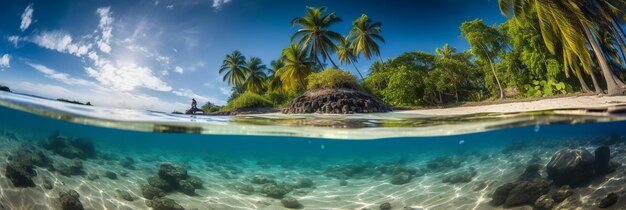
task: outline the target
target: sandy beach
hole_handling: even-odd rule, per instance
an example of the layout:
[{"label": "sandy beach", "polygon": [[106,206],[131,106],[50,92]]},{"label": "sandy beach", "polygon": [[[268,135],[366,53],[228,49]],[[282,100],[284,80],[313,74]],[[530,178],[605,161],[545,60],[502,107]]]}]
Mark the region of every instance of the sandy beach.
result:
[{"label": "sandy beach", "polygon": [[605,108],[607,107],[626,104],[626,96],[597,96],[571,96],[555,98],[539,99],[532,101],[515,102],[486,105],[464,106],[448,108],[432,109],[424,109],[401,111],[398,113],[404,113],[439,116],[461,115],[465,115],[483,113],[508,113],[534,111],[558,109],[576,109],[580,108],[584,109],[595,108]]}]

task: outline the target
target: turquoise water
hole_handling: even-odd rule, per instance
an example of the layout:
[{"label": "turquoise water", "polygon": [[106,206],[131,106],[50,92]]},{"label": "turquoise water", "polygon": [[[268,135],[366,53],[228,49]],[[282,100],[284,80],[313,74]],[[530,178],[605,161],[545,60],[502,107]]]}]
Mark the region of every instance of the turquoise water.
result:
[{"label": "turquoise water", "polygon": [[[310,116],[285,123],[273,117],[259,116],[246,118],[177,116],[163,113],[105,109],[68,105],[58,102],[4,94],[0,111],[0,153],[4,159],[0,181],[0,209],[62,209],[64,204],[59,199],[61,193],[73,188],[80,196],[79,200],[86,209],[147,209],[156,206],[155,198],[147,199],[144,190],[150,177],[157,177],[162,164],[167,162],[186,169],[189,176],[196,177],[203,183],[190,193],[178,188],[161,194],[186,209],[285,209],[290,198],[296,199],[301,209],[382,209],[387,203],[394,209],[487,209],[502,208],[491,203],[494,190],[504,183],[516,181],[530,163],[540,164],[539,177],[547,179],[545,166],[556,151],[565,148],[583,148],[591,152],[600,145],[610,145],[612,161],[620,165],[613,173],[595,177],[590,182],[573,189],[578,197],[555,204],[564,207],[596,208],[597,200],[610,191],[624,190],[624,142],[626,138],[626,123],[618,116],[568,116],[540,113],[512,122],[505,118],[474,121],[466,119],[460,124],[451,119],[440,121],[437,128],[424,125],[425,116],[399,119],[396,115],[352,116],[350,121],[327,120],[319,124],[301,123],[316,120]],[[17,160],[8,157],[25,148],[41,152],[53,162],[47,167],[34,166],[33,186],[17,187],[7,177],[7,165]],[[44,145],[54,139],[82,138],[94,145],[95,155],[77,158],[82,161],[82,172],[67,175],[58,165],[71,164],[74,158]],[[93,116],[108,112],[129,116],[130,120],[112,120],[116,114]],[[532,209],[532,203],[514,206],[519,209]],[[132,121],[145,115],[151,115],[150,120]],[[624,202],[619,202],[611,208],[624,208]],[[108,178],[107,172],[116,173],[116,179]],[[51,182],[53,189],[46,189],[44,182]],[[550,189],[555,192],[560,186],[552,184]],[[131,199],[125,199],[121,192],[127,192]],[[453,126],[440,127],[443,121]],[[432,128],[439,132],[424,132]],[[228,132],[231,127],[237,132]],[[457,181],[454,176],[463,176]]]}]

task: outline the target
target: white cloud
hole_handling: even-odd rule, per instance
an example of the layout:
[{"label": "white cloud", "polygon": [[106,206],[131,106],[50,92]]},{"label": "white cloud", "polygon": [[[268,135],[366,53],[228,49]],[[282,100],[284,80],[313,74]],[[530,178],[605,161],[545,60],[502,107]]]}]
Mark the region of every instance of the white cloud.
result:
[{"label": "white cloud", "polygon": [[111,14],[110,7],[103,7],[97,9],[97,12],[100,18],[98,29],[100,30],[101,34],[100,36],[96,38],[96,41],[99,48],[102,52],[108,53],[111,51],[110,40],[112,36],[112,32],[113,28],[112,25],[114,19],[111,16]]},{"label": "white cloud", "polygon": [[11,56],[8,54],[4,54],[4,55],[0,57],[0,69],[10,68],[10,62]]},{"label": "white cloud", "polygon": [[69,85],[78,85],[89,86],[93,86],[96,85],[92,82],[83,79],[75,78],[74,78],[69,75],[65,73],[60,73],[43,65],[30,63],[27,62],[26,64],[32,67],[42,73],[47,77]]},{"label": "white cloud", "polygon": [[200,61],[198,62],[193,64],[187,69],[190,70],[192,72],[196,72],[199,68],[203,68],[205,66],[204,62]]},{"label": "white cloud", "polygon": [[181,67],[180,66],[176,66],[174,71],[177,73],[182,74],[184,73],[184,69]]},{"label": "white cloud", "polygon": [[217,10],[221,9],[223,5],[231,2],[233,0],[213,0],[213,2],[212,7],[216,9]]},{"label": "white cloud", "polygon": [[60,52],[72,54],[76,56],[81,56],[87,54],[90,48],[91,48],[91,44],[85,45],[77,43],[74,43],[72,37],[68,34],[64,32],[58,31],[54,31],[50,32],[44,32],[40,34],[35,36],[31,41],[36,44],[40,46],[48,49],[55,50]]},{"label": "white cloud", "polygon": [[221,87],[219,88],[222,93],[223,94],[227,96],[229,96],[232,92],[233,91],[229,88],[223,87]]},{"label": "white cloud", "polygon": [[227,104],[226,103],[226,101],[210,97],[199,95],[193,92],[192,90],[180,88],[180,89],[172,91],[175,95],[188,98],[191,99],[195,99],[201,103],[203,103],[209,101],[216,104],[221,105]]},{"label": "white cloud", "polygon": [[170,10],[173,10],[174,9],[174,5],[172,4],[168,5],[165,7]]},{"label": "white cloud", "polygon": [[7,37],[7,40],[13,44],[15,48],[16,47],[17,47],[19,43],[19,42],[24,40],[25,39],[18,36],[15,35]]},{"label": "white cloud", "polygon": [[84,68],[89,76],[94,78],[104,85],[109,86],[121,91],[132,91],[139,87],[143,87],[158,91],[169,91],[172,89],[168,84],[157,77],[153,74],[152,70],[146,67],[138,66],[135,64],[122,64],[115,65],[106,61],[103,65]]},{"label": "white cloud", "polygon": [[32,21],[32,16],[34,11],[33,6],[33,5],[31,2],[25,9],[21,16],[21,20],[20,29],[22,31],[24,31],[31,25]]}]

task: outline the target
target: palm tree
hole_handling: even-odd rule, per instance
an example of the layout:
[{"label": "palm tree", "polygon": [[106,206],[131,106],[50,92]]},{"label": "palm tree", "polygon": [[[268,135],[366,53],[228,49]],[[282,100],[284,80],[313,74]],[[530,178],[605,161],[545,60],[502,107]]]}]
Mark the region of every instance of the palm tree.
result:
[{"label": "palm tree", "polygon": [[224,60],[222,65],[219,71],[220,74],[224,73],[223,81],[227,81],[229,85],[236,86],[242,85],[246,78],[246,59],[240,52],[236,50],[230,54],[228,54]]},{"label": "palm tree", "polygon": [[[592,68],[593,58],[592,60],[591,52],[595,55],[595,61],[600,68],[606,82],[608,95],[618,95],[623,94],[624,88],[619,87],[620,79],[614,76],[609,66],[606,58],[600,46],[600,42],[597,38],[601,29],[602,24],[611,25],[610,28],[615,28],[615,22],[616,12],[623,13],[618,8],[622,8],[626,5],[626,1],[622,0],[536,0],[526,0],[522,1],[510,0],[499,0],[500,10],[505,16],[516,18],[522,21],[526,19],[528,15],[536,15],[539,20],[542,37],[550,53],[556,54],[559,49],[564,58],[564,63],[566,72],[575,65],[582,65],[583,69],[589,74],[593,75]],[[591,45],[591,51],[588,49]]]},{"label": "palm tree", "polygon": [[284,66],[284,61],[282,57],[278,59],[271,61],[270,64],[271,68],[269,69],[268,70],[268,77],[267,79],[269,83],[267,87],[271,90],[277,90],[282,91],[282,82],[280,78],[276,75],[278,70]]},{"label": "palm tree", "polygon": [[380,49],[377,41],[385,43],[384,38],[380,35],[382,23],[378,22],[374,22],[370,19],[365,14],[361,14],[363,15],[352,22],[353,27],[350,31],[348,36],[352,41],[352,47],[355,51],[355,55],[358,56],[362,53],[364,57],[368,60],[373,56],[378,56],[380,59]]},{"label": "palm tree", "polygon": [[283,84],[283,87],[288,90],[297,90],[300,88],[306,88],[305,78],[312,73],[313,62],[308,59],[305,52],[297,44],[293,44],[283,50],[282,54],[284,61],[284,66],[277,70],[276,74],[280,79]]},{"label": "palm tree", "polygon": [[247,78],[244,83],[245,87],[246,87],[246,91],[254,93],[259,94],[263,91],[263,85],[266,78],[265,70],[268,68],[264,65],[263,66],[261,59],[257,57],[252,57],[246,65]]},{"label": "palm tree", "polygon": [[352,64],[357,71],[362,80],[363,79],[365,78],[363,76],[355,64],[357,61],[357,57],[354,53],[354,49],[351,47],[351,43],[349,39],[347,37],[340,40],[338,45],[337,48],[337,55],[339,60],[342,65],[347,64]]},{"label": "palm tree", "polygon": [[315,8],[313,7],[307,7],[305,16],[292,19],[291,23],[292,27],[297,25],[301,27],[291,38],[292,42],[297,39],[297,43],[301,48],[303,50],[308,52],[309,59],[321,64],[321,60],[329,59],[335,68],[338,68],[330,56],[330,52],[336,51],[335,41],[341,40],[342,36],[335,32],[328,29],[331,26],[336,23],[342,21],[335,13],[325,14],[326,7]]}]

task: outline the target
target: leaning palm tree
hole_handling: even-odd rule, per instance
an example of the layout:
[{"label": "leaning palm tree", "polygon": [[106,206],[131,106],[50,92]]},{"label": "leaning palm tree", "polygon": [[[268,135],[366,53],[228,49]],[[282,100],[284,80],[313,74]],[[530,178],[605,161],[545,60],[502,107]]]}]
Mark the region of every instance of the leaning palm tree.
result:
[{"label": "leaning palm tree", "polygon": [[[535,15],[539,20],[539,24],[543,40],[551,54],[556,54],[558,50],[563,56],[566,73],[568,68],[577,68],[573,65],[582,65],[582,68],[589,74],[593,75],[592,66],[595,61],[600,68],[606,82],[608,95],[618,95],[623,94],[624,88],[619,87],[620,79],[614,76],[609,66],[606,58],[597,39],[602,24],[613,25],[609,27],[615,27],[615,12],[621,9],[613,10],[608,8],[624,8],[626,1],[621,0],[523,0],[499,0],[500,9],[503,14],[508,17],[512,17],[522,21],[526,20],[529,15]],[[595,54],[595,59],[592,58],[591,53]]]},{"label": "leaning palm tree", "polygon": [[305,16],[292,19],[291,23],[292,27],[297,25],[301,27],[291,38],[292,43],[296,40],[301,49],[308,52],[309,59],[321,64],[321,60],[329,59],[335,68],[338,68],[332,59],[329,53],[336,51],[335,41],[341,40],[342,36],[335,32],[328,29],[331,26],[336,23],[342,21],[335,13],[325,14],[326,7],[315,8],[313,7],[307,7]]},{"label": "leaning palm tree", "polygon": [[229,85],[236,86],[242,85],[246,78],[246,64],[245,57],[239,51],[235,51],[230,54],[228,54],[224,60],[222,65],[219,71],[220,74],[224,73],[223,81],[227,81]]},{"label": "leaning palm tree", "polygon": [[350,41],[347,37],[340,40],[338,45],[337,48],[337,55],[339,60],[342,65],[347,64],[352,64],[357,71],[362,80],[363,79],[365,78],[363,76],[355,64],[357,61],[357,57],[354,52],[354,50],[351,46],[351,42]]},{"label": "leaning palm tree", "polygon": [[265,81],[266,77],[265,71],[267,68],[264,64],[263,66],[261,59],[257,57],[252,57],[246,65],[247,77],[244,83],[247,92],[251,92],[256,94],[260,94],[263,90],[263,85]]},{"label": "leaning palm tree", "polygon": [[373,56],[378,56],[380,59],[380,48],[377,42],[378,41],[385,43],[384,38],[380,35],[382,23],[378,22],[374,22],[370,19],[364,14],[352,22],[353,27],[350,31],[348,36],[352,41],[351,45],[355,52],[356,57],[363,53],[364,58],[368,60]]},{"label": "leaning palm tree", "polygon": [[305,78],[312,73],[312,67],[314,63],[307,58],[305,53],[297,44],[293,44],[286,48],[282,51],[282,55],[284,60],[284,66],[277,70],[276,74],[282,82],[284,88],[288,90],[297,90],[301,88],[306,88]]}]

